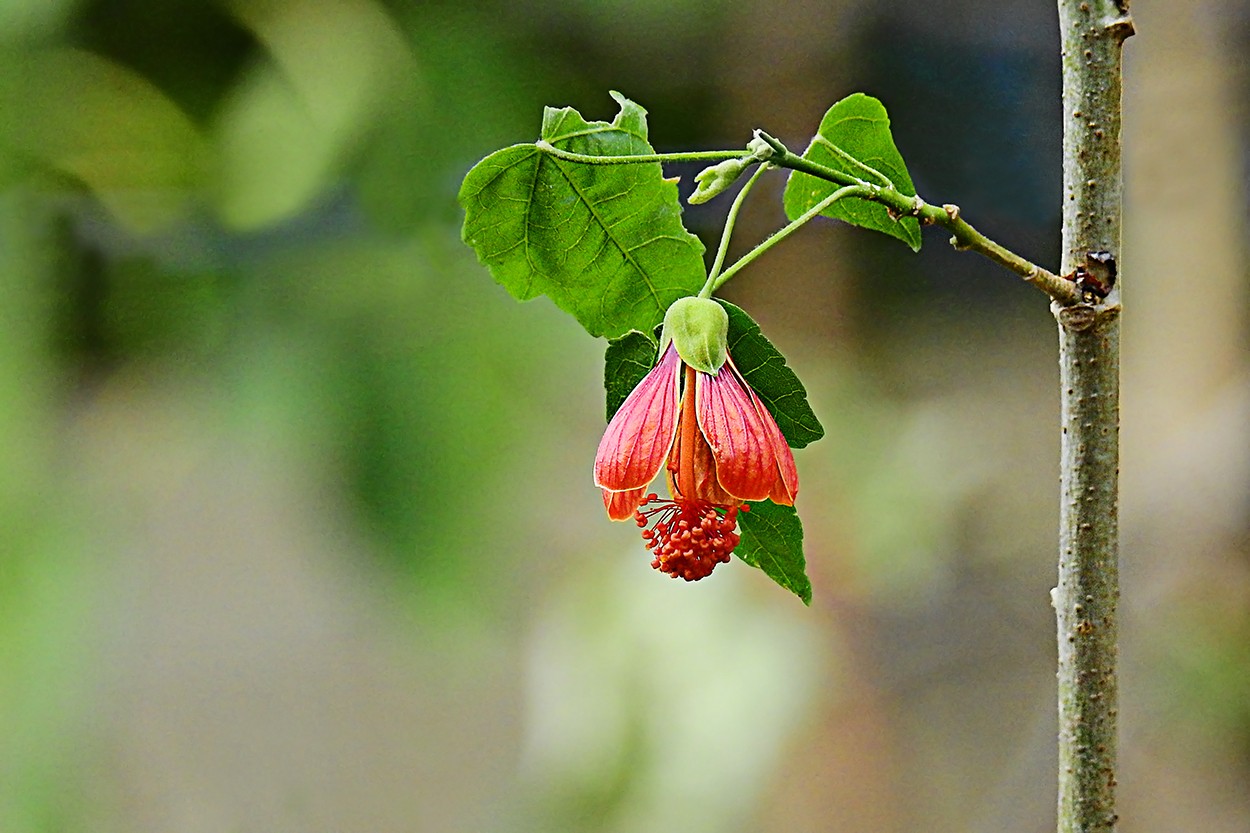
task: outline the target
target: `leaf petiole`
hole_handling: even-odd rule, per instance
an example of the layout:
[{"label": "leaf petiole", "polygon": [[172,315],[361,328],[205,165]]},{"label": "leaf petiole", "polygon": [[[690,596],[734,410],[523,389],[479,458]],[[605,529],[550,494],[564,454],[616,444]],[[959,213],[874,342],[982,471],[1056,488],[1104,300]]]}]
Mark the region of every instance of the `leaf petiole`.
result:
[{"label": "leaf petiole", "polygon": [[744,158],[750,155],[748,151],[741,150],[677,152],[630,155],[607,155],[603,156],[582,154],[561,149],[544,140],[539,139],[534,145],[538,150],[564,160],[583,164],[602,165],[635,164],[659,162],[706,161]]},{"label": "leaf petiole", "polygon": [[826,147],[840,159],[848,164],[862,171],[877,180],[877,184],[887,188],[894,188],[891,180],[881,172],[869,165],[856,158],[828,140],[818,134],[816,140]]}]

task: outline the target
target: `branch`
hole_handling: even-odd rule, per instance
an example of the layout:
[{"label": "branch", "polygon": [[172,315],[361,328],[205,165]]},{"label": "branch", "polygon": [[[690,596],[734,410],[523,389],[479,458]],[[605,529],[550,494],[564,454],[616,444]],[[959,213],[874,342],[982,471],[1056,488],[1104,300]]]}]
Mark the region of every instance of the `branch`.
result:
[{"label": "branch", "polygon": [[958,206],[948,204],[939,206],[928,203],[918,196],[908,196],[890,186],[871,183],[796,155],[775,138],[758,130],[756,136],[775,151],[768,159],[772,165],[793,169],[844,186],[857,186],[865,192],[856,196],[882,204],[896,218],[915,217],[924,225],[940,225],[953,233],[949,243],[957,249],[976,252],[1005,267],[1044,292],[1059,305],[1068,306],[1082,301],[1082,293],[1074,281],[1062,278],[1040,266],[1031,262],[987,237],[962,218]]}]

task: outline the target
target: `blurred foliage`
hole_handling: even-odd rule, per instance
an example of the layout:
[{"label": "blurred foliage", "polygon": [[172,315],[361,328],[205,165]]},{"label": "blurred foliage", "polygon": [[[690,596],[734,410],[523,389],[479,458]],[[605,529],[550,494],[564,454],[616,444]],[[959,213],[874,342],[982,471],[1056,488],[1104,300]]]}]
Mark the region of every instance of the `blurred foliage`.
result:
[{"label": "blurred foliage", "polygon": [[[0,775],[0,830],[13,831],[99,829],[76,818],[74,748],[83,744],[86,631],[108,582],[95,582],[105,552],[82,534],[91,512],[74,496],[72,451],[63,445],[63,408],[117,373],[213,386],[223,417],[301,456],[316,455],[340,480],[379,561],[406,576],[410,605],[448,611],[474,586],[479,617],[497,605],[500,565],[493,554],[508,549],[513,511],[496,499],[520,449],[499,425],[522,385],[534,383],[538,366],[559,374],[565,333],[525,335],[526,350],[482,349],[523,338],[456,238],[455,185],[478,149],[535,129],[544,75],[534,34],[488,24],[493,11],[447,3],[387,8],[368,0],[215,3],[121,1],[8,3],[0,9],[0,110],[23,117],[0,119],[0,277],[3,281],[0,378],[0,530],[0,730],[6,752]],[[486,504],[496,520],[466,540],[463,531]]]},{"label": "blurred foliage", "polygon": [[[350,507],[373,563],[401,587],[404,607],[447,630],[498,617],[518,555],[517,530],[527,524],[514,500],[518,470],[542,479],[548,467],[531,459],[542,447],[516,438],[552,417],[538,403],[568,396],[561,382],[573,368],[568,329],[522,322],[458,242],[455,193],[464,170],[487,150],[535,133],[542,105],[560,102],[582,47],[573,41],[551,48],[545,18],[506,5],[335,0],[41,2],[0,6],[0,111],[23,116],[0,120],[3,357],[0,367],[0,516],[5,549],[0,567],[0,731],[7,752],[0,773],[0,830],[86,830],[73,797],[85,772],[69,755],[83,740],[89,665],[75,660],[91,645],[85,634],[106,592],[107,528],[94,528],[63,440],[66,407],[119,377],[210,388],[218,418],[297,457],[313,459]],[[656,25],[674,8],[624,5],[622,15]],[[680,113],[684,100],[654,96],[663,110]],[[595,20],[600,10],[572,5],[564,11]],[[606,103],[599,81],[587,76],[578,94],[590,88]]]},{"label": "blurred foliage", "polygon": [[[479,305],[490,289],[450,275],[477,272],[450,235],[457,170],[484,145],[533,127],[538,66],[531,38],[486,24],[492,11],[449,4],[404,5],[394,13],[371,0],[275,1],[256,3],[84,2],[57,33],[45,21],[8,50],[22,70],[4,74],[12,101],[29,118],[7,123],[5,162],[19,167],[49,222],[37,231],[50,237],[35,255],[57,262],[54,333],[64,359],[85,373],[139,362],[199,373],[228,386],[235,371],[270,350],[310,369],[297,409],[324,414],[326,437],[387,552],[414,553],[414,541],[430,538],[429,523],[398,507],[461,473],[474,470],[454,450],[487,457],[506,442],[491,433],[492,409],[470,382],[493,358],[459,336],[466,323],[453,304]],[[449,426],[461,435],[442,438],[411,430],[414,425]],[[502,342],[485,309],[477,323]],[[484,48],[483,37],[512,40],[498,49]],[[494,79],[527,79],[509,89]]]},{"label": "blurred foliage", "polygon": [[1245,761],[1250,761],[1250,651],[1250,610],[1247,606],[1245,588],[1238,583],[1231,583],[1215,592],[1207,591],[1209,598],[1192,598],[1168,616],[1168,627],[1162,629],[1162,639],[1154,648],[1156,661],[1172,670],[1162,687],[1175,731],[1200,733],[1205,743],[1220,747],[1227,746]]}]

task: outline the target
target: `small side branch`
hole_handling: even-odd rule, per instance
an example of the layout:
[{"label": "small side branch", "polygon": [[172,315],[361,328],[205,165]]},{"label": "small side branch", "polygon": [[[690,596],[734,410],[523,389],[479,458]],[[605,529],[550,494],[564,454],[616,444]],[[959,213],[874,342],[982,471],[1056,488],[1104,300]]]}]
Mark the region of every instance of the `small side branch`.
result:
[{"label": "small side branch", "polygon": [[1060,305],[1067,306],[1081,302],[1081,293],[1074,282],[1060,277],[1040,266],[1029,261],[988,238],[962,219],[958,206],[948,204],[941,207],[941,215],[932,210],[934,206],[925,206],[920,215],[923,220],[932,217],[932,222],[942,225],[952,232],[951,245],[958,249],[974,251],[1005,267],[1044,292]]},{"label": "small side branch", "polygon": [[958,249],[976,252],[1003,266],[1044,292],[1055,302],[1063,306],[1078,304],[1082,299],[1081,292],[1073,281],[1062,278],[1040,266],[1031,262],[987,237],[962,218],[957,205],[936,206],[928,203],[918,196],[905,195],[892,187],[879,185],[811,161],[790,152],[779,140],[757,130],[757,137],[768,144],[775,152],[767,159],[771,164],[802,172],[845,187],[852,186],[862,190],[854,196],[883,204],[894,218],[914,217],[923,225],[939,225],[952,232],[951,245]]}]

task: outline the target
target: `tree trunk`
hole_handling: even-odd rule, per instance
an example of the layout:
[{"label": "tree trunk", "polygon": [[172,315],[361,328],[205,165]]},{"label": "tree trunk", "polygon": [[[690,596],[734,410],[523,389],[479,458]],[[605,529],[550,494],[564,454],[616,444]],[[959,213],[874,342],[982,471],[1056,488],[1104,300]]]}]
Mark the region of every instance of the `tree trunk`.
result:
[{"label": "tree trunk", "polygon": [[1119,287],[1103,297],[1120,257],[1121,199],[1120,133],[1121,117],[1121,46],[1133,30],[1126,0],[1059,0],[1063,74],[1064,164],[1062,275],[1071,275],[1084,268],[1096,279],[1083,304],[1055,307],[1060,336],[1062,438],[1059,579],[1053,596],[1058,628],[1059,779],[1058,826],[1060,833],[1114,830],[1116,777],[1118,538]]}]

